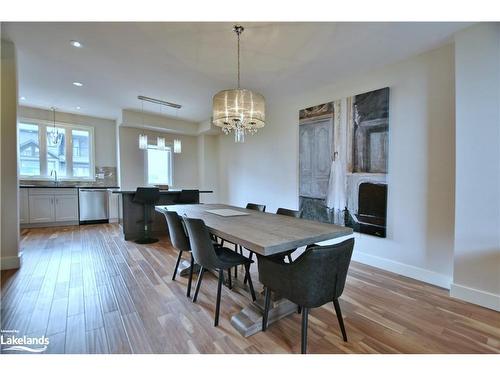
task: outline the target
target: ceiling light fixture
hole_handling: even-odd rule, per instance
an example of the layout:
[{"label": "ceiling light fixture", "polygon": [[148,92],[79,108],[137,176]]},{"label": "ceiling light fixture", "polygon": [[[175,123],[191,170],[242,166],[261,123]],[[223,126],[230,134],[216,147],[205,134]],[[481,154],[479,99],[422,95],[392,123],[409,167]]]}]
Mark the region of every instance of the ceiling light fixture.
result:
[{"label": "ceiling light fixture", "polygon": [[70,43],[73,47],[80,48],[84,47],[83,46],[81,42],[80,44],[80,42],[75,40],[71,40]]},{"label": "ceiling light fixture", "polygon": [[157,137],[157,148],[160,150],[165,150],[166,148],[165,138],[161,137]]},{"label": "ceiling light fixture", "polygon": [[171,107],[178,109],[182,108],[182,105],[165,101],[158,99],[139,95],[137,98],[142,101],[147,101],[153,103]]},{"label": "ceiling light fixture", "polygon": [[72,83],[74,84],[73,85],[78,87],[82,87],[84,85],[80,82],[76,81]]},{"label": "ceiling light fixture", "polygon": [[212,118],[213,124],[222,128],[223,131],[227,136],[233,129],[235,134],[235,142],[240,143],[245,142],[245,133],[255,134],[258,129],[265,126],[265,99],[261,94],[245,89],[240,88],[240,36],[245,29],[240,25],[234,25],[233,30],[237,35],[237,82],[238,84],[236,89],[224,90],[217,93],[213,98],[213,114]]},{"label": "ceiling light fixture", "polygon": [[82,108],[80,106],[76,106],[76,109],[79,110]]},{"label": "ceiling light fixture", "polygon": [[58,132],[60,131],[56,128],[56,119],[55,117],[56,113],[56,109],[55,107],[51,107],[51,109],[53,113],[53,127],[52,131],[48,132],[48,138],[50,143],[55,146],[56,145],[60,144],[62,140],[63,134]]},{"label": "ceiling light fixture", "polygon": [[182,145],[181,140],[177,139],[174,139],[174,153],[181,153],[182,151]]},{"label": "ceiling light fixture", "polygon": [[20,99],[21,101],[25,101],[26,99],[26,97],[25,96],[21,96]]}]

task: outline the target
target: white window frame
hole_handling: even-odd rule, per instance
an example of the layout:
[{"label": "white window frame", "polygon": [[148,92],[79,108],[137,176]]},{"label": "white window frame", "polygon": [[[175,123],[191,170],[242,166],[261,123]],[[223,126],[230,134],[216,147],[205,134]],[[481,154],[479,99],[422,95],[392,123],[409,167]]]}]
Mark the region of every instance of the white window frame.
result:
[{"label": "white window frame", "polygon": [[[66,176],[57,177],[59,181],[95,181],[95,146],[94,127],[85,125],[73,124],[56,121],[55,127],[65,129],[66,145],[65,151],[66,157]],[[54,127],[54,122],[30,118],[19,118],[17,129],[19,135],[19,123],[28,124],[38,126],[39,145],[40,175],[22,175],[20,169],[20,146],[18,140],[17,148],[19,172],[19,178],[25,180],[53,180],[47,168],[47,129]],[[90,177],[73,177],[72,130],[81,130],[89,132]]]},{"label": "white window frame", "polygon": [[[174,183],[173,177],[174,179],[174,162],[173,143],[166,143],[165,147],[165,151],[170,151],[169,164],[169,180],[168,184],[170,188]],[[157,145],[148,145],[148,146],[144,153],[144,181],[147,186],[154,185],[149,182],[148,158],[148,152],[146,152],[150,149],[158,149]]]}]

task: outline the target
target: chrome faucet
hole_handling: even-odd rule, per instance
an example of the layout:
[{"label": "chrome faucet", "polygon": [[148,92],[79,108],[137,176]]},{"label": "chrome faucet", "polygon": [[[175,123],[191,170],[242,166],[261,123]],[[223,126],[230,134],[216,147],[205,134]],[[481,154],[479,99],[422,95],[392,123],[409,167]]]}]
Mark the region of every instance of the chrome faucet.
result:
[{"label": "chrome faucet", "polygon": [[57,171],[53,169],[54,170],[51,170],[50,176],[53,176],[54,174],[54,183],[57,184],[58,184],[58,182]]}]

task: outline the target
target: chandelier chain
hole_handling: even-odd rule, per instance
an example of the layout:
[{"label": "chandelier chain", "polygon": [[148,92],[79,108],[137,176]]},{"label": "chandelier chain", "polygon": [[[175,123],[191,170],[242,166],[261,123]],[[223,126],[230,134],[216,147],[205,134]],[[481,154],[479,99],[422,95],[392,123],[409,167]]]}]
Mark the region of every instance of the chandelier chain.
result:
[{"label": "chandelier chain", "polygon": [[237,32],[237,58],[238,62],[237,69],[237,74],[238,90],[240,87],[240,32]]}]

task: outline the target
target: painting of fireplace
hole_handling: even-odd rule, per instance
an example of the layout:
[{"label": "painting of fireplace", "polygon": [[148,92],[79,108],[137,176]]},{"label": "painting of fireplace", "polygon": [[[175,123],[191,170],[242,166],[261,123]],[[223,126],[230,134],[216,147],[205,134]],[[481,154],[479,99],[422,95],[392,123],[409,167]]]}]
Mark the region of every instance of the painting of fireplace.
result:
[{"label": "painting of fireplace", "polygon": [[303,109],[299,111],[299,204],[303,218],[352,227],[357,232],[380,237],[387,237],[387,201],[388,187],[387,183],[389,140],[389,88],[383,88]]},{"label": "painting of fireplace", "polygon": [[386,237],[387,196],[387,184],[383,183],[361,182],[358,188],[358,203],[357,210],[353,212],[346,209],[344,218],[346,226],[352,227],[355,231],[380,237]]}]

